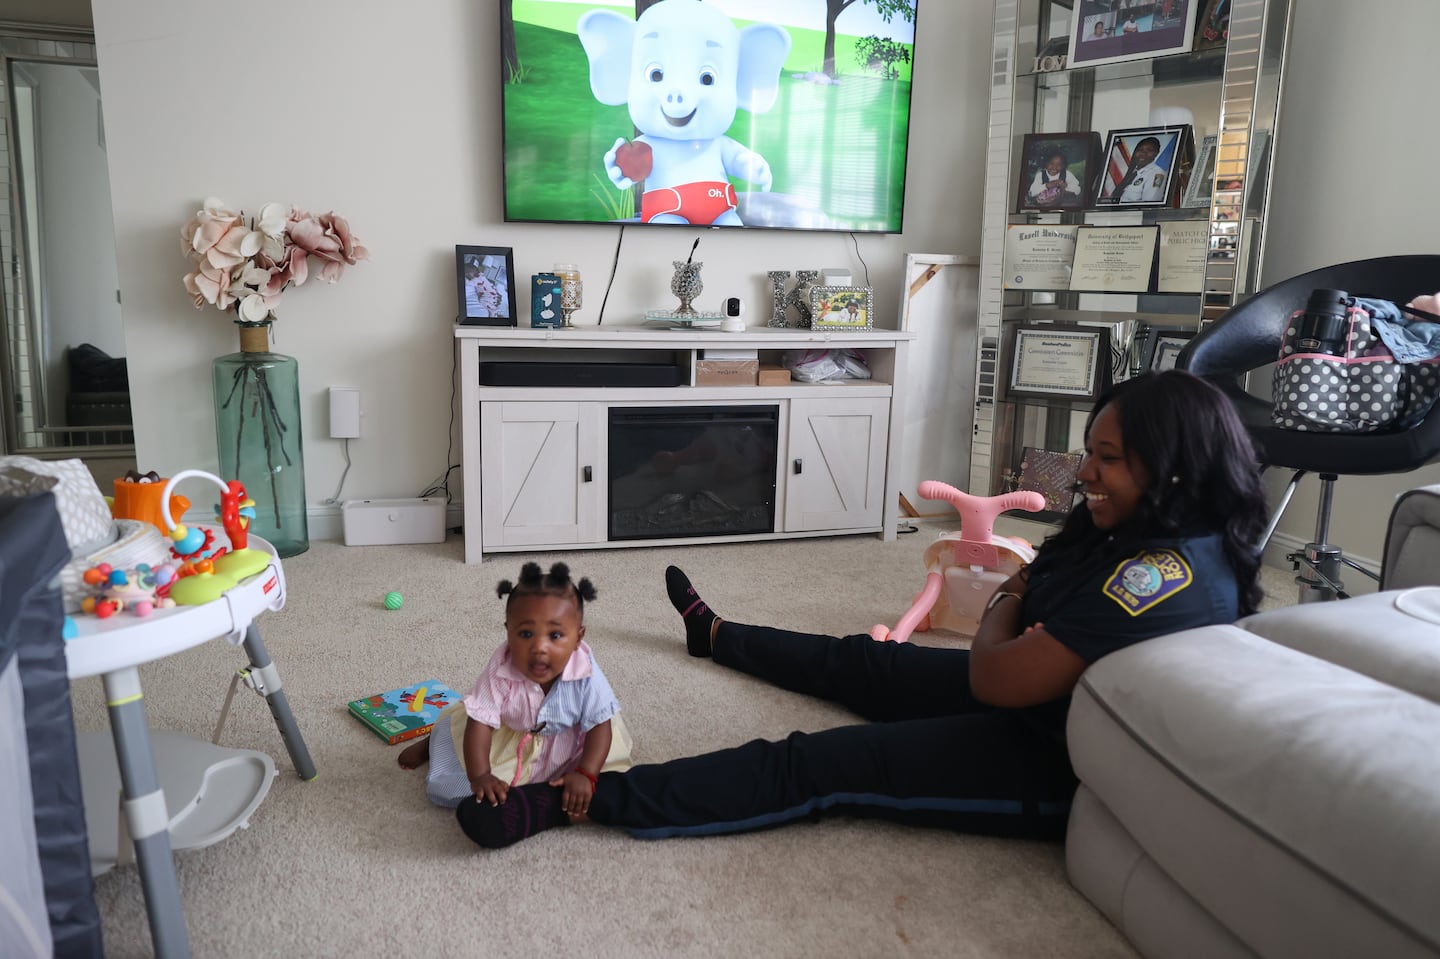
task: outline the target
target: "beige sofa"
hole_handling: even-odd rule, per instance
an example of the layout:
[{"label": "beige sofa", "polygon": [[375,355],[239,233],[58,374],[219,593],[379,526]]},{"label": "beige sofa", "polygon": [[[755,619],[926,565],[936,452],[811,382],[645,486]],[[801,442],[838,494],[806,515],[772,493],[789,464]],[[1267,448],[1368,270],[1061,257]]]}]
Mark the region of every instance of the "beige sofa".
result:
[{"label": "beige sofa", "polygon": [[[1232,626],[1209,627],[1162,637],[1106,657],[1087,670],[1074,696],[1067,735],[1080,782],[1067,837],[1067,867],[1072,881],[1147,957],[1440,957],[1440,586],[1412,586],[1342,601],[1290,607],[1254,615]],[[1384,587],[1438,580],[1440,565],[1440,487],[1398,505],[1388,537]]]}]

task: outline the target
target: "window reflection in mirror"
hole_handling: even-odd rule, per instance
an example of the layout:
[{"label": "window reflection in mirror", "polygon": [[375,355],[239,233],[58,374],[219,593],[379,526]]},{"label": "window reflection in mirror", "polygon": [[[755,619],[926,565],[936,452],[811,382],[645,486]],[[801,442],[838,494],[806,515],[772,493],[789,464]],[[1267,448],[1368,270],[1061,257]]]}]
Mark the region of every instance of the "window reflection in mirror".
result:
[{"label": "window reflection in mirror", "polygon": [[44,39],[39,36],[0,34],[1,95],[8,147],[0,157],[0,182],[8,199],[8,225],[0,231],[0,252],[8,265],[2,288],[4,330],[2,366],[5,453],[124,446],[133,442],[99,80],[91,38]]}]

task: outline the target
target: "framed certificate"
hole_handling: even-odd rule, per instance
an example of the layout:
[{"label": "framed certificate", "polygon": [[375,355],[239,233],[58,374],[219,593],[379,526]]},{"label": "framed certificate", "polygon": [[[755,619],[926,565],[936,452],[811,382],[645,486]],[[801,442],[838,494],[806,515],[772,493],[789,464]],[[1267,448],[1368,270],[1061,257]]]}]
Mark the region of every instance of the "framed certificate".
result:
[{"label": "framed certificate", "polygon": [[1150,289],[1151,272],[1154,261],[1158,226],[1083,227],[1077,235],[1069,287],[1071,291],[1144,293]]},{"label": "framed certificate", "polygon": [[1180,220],[1159,223],[1159,250],[1156,288],[1159,293],[1202,293],[1207,249],[1210,236],[1208,221]]},{"label": "framed certificate", "polygon": [[1110,350],[1108,328],[1088,326],[1043,325],[1018,325],[1013,332],[1008,390],[1010,395],[1094,401],[1109,384]]},{"label": "framed certificate", "polygon": [[1077,234],[1081,227],[1074,225],[1046,224],[1018,224],[1007,226],[1004,253],[1004,288],[1013,289],[1068,290]]}]

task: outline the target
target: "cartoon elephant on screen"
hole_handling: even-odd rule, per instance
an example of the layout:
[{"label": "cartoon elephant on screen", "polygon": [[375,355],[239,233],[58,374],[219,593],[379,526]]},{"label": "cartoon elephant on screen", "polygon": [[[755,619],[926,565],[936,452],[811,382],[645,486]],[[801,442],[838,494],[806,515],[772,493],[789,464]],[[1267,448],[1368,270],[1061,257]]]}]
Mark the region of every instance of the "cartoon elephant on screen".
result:
[{"label": "cartoon elephant on screen", "polygon": [[740,107],[752,113],[766,112],[775,103],[781,71],[791,43],[788,32],[773,24],[756,24],[738,30],[727,16],[710,5],[692,0],[659,0],[633,21],[608,10],[591,10],[580,17],[576,31],[589,59],[591,90],[598,101],[608,105],[628,104],[630,117],[641,134],[632,142],[620,136],[604,157],[605,173],[622,191],[644,179],[640,218],[645,222],[740,226],[736,193],[727,177],[746,180],[762,191],[769,191],[773,178],[769,163],[759,154],[726,135]]}]

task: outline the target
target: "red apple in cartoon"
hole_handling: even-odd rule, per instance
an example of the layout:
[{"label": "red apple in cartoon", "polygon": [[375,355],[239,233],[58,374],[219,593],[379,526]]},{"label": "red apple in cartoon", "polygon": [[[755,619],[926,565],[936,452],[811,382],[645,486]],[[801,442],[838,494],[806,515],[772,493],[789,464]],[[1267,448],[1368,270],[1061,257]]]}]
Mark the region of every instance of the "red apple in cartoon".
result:
[{"label": "red apple in cartoon", "polygon": [[630,141],[617,148],[615,159],[616,163],[623,176],[635,181],[643,180],[653,169],[653,157],[651,147],[643,141]]}]

